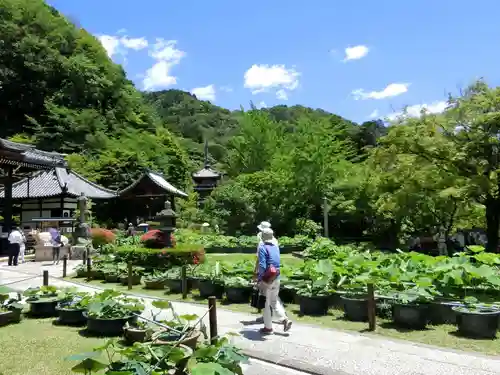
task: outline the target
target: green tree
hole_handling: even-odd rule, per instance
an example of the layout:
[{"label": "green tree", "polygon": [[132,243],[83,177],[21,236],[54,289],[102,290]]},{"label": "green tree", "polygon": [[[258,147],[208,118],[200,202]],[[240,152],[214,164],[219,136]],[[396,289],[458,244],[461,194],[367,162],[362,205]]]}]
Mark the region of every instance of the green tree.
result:
[{"label": "green tree", "polygon": [[500,214],[499,174],[500,160],[499,156],[500,94],[500,88],[490,88],[485,82],[479,81],[472,85],[460,96],[450,97],[448,109],[442,114],[436,115],[424,114],[419,118],[402,118],[394,127],[389,134],[392,144],[404,152],[418,157],[418,161],[429,162],[449,174],[460,176],[463,180],[465,185],[463,189],[468,197],[485,206],[485,216],[487,227],[488,251],[497,251],[499,240]]}]

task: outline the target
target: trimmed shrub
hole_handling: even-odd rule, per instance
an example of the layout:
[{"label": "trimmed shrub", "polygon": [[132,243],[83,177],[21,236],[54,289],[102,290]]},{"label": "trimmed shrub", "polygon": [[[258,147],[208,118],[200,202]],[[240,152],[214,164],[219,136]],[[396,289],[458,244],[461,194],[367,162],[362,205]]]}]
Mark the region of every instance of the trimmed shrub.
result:
[{"label": "trimmed shrub", "polygon": [[168,268],[174,266],[180,266],[186,264],[197,264],[205,262],[205,253],[203,247],[199,245],[191,245],[183,244],[174,248],[152,249],[136,246],[121,246],[116,248],[113,253],[117,262],[132,262],[133,265],[148,268]]},{"label": "trimmed shrub", "polygon": [[[151,230],[141,236],[140,241],[146,248],[151,249],[162,249],[166,247],[167,243],[164,232],[160,230],[156,229],[155,230]],[[173,234],[171,234],[171,241],[174,248],[175,248],[176,244],[175,238]]]},{"label": "trimmed shrub", "polygon": [[92,227],[91,232],[92,243],[95,248],[101,247],[101,246],[114,243],[116,240],[116,235],[111,231],[106,229],[100,228],[93,228]]}]

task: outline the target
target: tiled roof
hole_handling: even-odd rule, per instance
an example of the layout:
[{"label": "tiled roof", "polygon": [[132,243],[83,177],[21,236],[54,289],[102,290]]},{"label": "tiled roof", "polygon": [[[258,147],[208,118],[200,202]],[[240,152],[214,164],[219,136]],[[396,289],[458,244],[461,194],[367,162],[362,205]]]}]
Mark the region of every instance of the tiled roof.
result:
[{"label": "tiled roof", "polygon": [[142,175],[142,176],[129,186],[122,190],[117,194],[121,195],[130,192],[136,186],[145,179],[149,179],[153,183],[159,187],[167,192],[176,196],[183,197],[189,196],[184,192],[176,188],[165,179],[161,174],[152,171],[148,171]]},{"label": "tiled roof", "polygon": [[[106,199],[113,198],[117,196],[116,192],[102,187],[88,180],[76,173],[63,168],[54,168],[50,170],[36,172],[31,176],[13,184],[12,191],[12,195],[14,199],[38,198],[43,198],[52,197],[60,195],[64,192],[70,196],[79,197],[83,192],[87,198],[98,199]],[[4,198],[4,189],[0,190],[0,198]]]},{"label": "tiled roof", "polygon": [[193,173],[193,177],[196,178],[220,178],[221,176],[221,174],[207,166],[206,167],[197,172]]},{"label": "tiled roof", "polygon": [[[0,163],[26,166],[31,165],[41,167],[39,168],[67,167],[67,163],[63,154],[38,150],[33,146],[25,144],[17,143],[0,138]],[[15,157],[10,157],[7,155],[1,155],[1,151],[5,151],[15,155]]]}]

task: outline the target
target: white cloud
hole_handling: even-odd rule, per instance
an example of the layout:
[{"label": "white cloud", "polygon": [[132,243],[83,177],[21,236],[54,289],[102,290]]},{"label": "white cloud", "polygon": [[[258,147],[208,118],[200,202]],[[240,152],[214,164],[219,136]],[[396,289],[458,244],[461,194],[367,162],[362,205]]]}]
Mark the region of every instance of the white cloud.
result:
[{"label": "white cloud", "polygon": [[345,48],[345,55],[344,62],[346,62],[352,60],[356,60],[360,59],[364,57],[368,54],[369,50],[368,46],[362,45],[356,45],[358,46],[349,47]]},{"label": "white cloud", "polygon": [[253,64],[244,74],[244,87],[252,90],[252,94],[255,94],[272,90],[276,90],[276,97],[281,98],[288,97],[288,93],[298,88],[300,73],[293,68],[286,68],[285,65],[266,65],[268,64],[257,65]]},{"label": "white cloud", "polygon": [[378,110],[376,108],[369,116],[370,119],[374,119],[380,117],[380,114]]},{"label": "white cloud", "polygon": [[221,91],[226,92],[230,93],[228,92],[233,92],[233,88],[229,86],[222,86],[218,89]]},{"label": "white cloud", "polygon": [[148,42],[144,37],[138,38],[132,38],[122,37],[120,40],[121,44],[127,48],[132,49],[137,51],[145,48],[148,46]]},{"label": "white cloud", "polygon": [[143,82],[144,89],[149,90],[163,88],[177,84],[177,78],[171,74],[171,71],[174,66],[180,63],[181,59],[185,56],[185,52],[176,48],[177,41],[173,40],[166,40],[159,38],[148,53],[156,61],[151,68],[147,70]]},{"label": "white cloud", "polygon": [[113,57],[117,52],[120,43],[118,37],[107,35],[102,35],[97,37],[105,49],[109,57]]},{"label": "white cloud", "polygon": [[127,54],[127,50],[131,49],[137,51],[144,49],[148,46],[148,41],[144,37],[136,38],[130,38],[124,35],[124,36],[101,35],[97,37],[107,52],[109,57],[112,58],[113,56],[120,55],[124,56]]},{"label": "white cloud", "polygon": [[378,100],[401,95],[408,91],[409,83],[392,83],[388,85],[381,91],[375,91],[367,92],[362,89],[353,90],[352,94],[355,100],[364,99],[362,100],[370,99],[374,99]]},{"label": "white cloud", "polygon": [[267,108],[267,104],[263,101],[261,101],[257,106],[257,108]]},{"label": "white cloud", "polygon": [[283,89],[281,89],[276,92],[276,98],[280,100],[288,100],[288,96],[287,92]]},{"label": "white cloud", "polygon": [[202,100],[215,101],[216,93],[216,92],[215,88],[213,84],[211,84],[204,87],[198,87],[191,90],[191,93],[195,95],[198,99]]},{"label": "white cloud", "polygon": [[400,117],[419,117],[424,109],[426,113],[432,114],[441,113],[447,108],[448,104],[446,101],[436,101],[430,104],[419,104],[406,107],[404,111],[395,112],[386,116],[387,120],[392,121],[396,120]]}]

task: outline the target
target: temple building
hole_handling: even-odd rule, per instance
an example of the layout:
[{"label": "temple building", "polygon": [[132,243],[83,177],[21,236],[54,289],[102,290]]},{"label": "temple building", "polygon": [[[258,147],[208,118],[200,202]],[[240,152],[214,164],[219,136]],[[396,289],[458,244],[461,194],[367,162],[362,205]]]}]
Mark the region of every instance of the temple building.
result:
[{"label": "temple building", "polygon": [[[118,197],[116,192],[100,186],[86,179],[77,173],[66,168],[57,167],[49,170],[44,170],[36,172],[12,185],[12,200],[19,205],[18,212],[20,219],[20,223],[23,228],[30,227],[35,228],[39,222],[48,221],[55,219],[61,219],[68,218],[67,222],[61,221],[62,226],[67,227],[64,232],[70,232],[71,224],[74,212],[77,208],[78,197],[83,193],[88,198],[95,200],[111,199]],[[0,190],[0,199],[5,199],[5,190]]]}]

